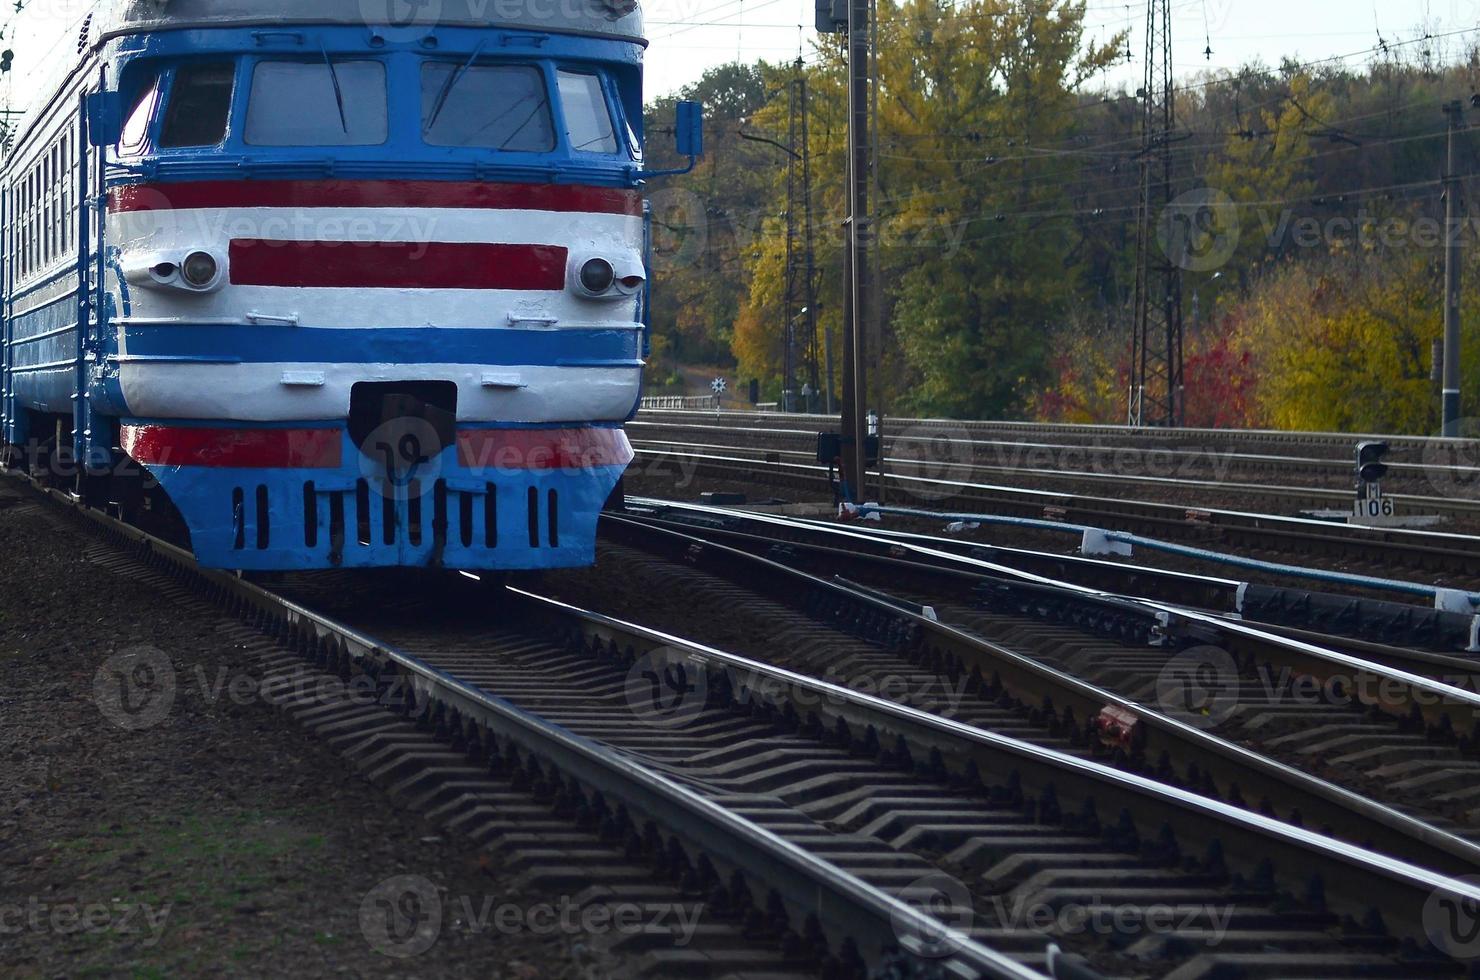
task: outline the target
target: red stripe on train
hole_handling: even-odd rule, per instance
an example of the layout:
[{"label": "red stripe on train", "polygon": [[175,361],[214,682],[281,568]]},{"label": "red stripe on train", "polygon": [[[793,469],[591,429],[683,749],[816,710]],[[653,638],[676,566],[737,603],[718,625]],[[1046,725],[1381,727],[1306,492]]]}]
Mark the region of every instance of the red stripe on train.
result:
[{"label": "red stripe on train", "polygon": [[208,181],[156,184],[137,184],[110,190],[107,204],[110,212],[263,207],[278,208],[424,208],[525,209],[564,212],[585,212],[641,216],[641,196],[636,190],[578,185],[529,184],[476,182],[339,180],[301,181]]},{"label": "red stripe on train", "polygon": [[151,425],[125,425],[121,427],[122,447],[127,454],[140,463],[153,465],[252,468],[337,468],[342,464],[341,429],[243,429],[182,427]]},{"label": "red stripe on train", "polygon": [[[121,426],[122,448],[134,460],[147,465],[243,468],[339,468],[343,462],[341,429],[243,429],[134,424]],[[624,430],[586,427],[567,429],[480,429],[460,431],[457,435],[458,465],[474,471],[578,469],[630,463],[634,455]]]},{"label": "red stripe on train", "polygon": [[230,281],[237,285],[292,287],[559,290],[565,288],[567,249],[562,246],[496,243],[275,241],[259,239],[234,239],[230,244]]},{"label": "red stripe on train", "polygon": [[632,461],[634,454],[624,430],[610,428],[580,428],[563,430],[515,429],[488,429],[466,430],[457,433],[458,465],[471,470],[491,470],[516,469],[533,470],[556,469],[579,469],[612,465],[626,465]]}]

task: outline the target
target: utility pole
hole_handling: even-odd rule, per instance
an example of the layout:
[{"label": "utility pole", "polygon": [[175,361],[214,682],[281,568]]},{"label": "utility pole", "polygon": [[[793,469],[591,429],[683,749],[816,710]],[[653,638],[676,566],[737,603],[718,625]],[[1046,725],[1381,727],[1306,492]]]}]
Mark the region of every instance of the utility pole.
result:
[{"label": "utility pole", "polygon": [[1447,163],[1445,177],[1446,226],[1445,301],[1442,394],[1442,434],[1446,437],[1459,437],[1460,405],[1460,239],[1458,229],[1460,214],[1460,187],[1457,167],[1456,134],[1464,122],[1462,103],[1455,99],[1442,107],[1448,119]]},{"label": "utility pole", "polygon": [[786,176],[787,202],[785,213],[785,260],[784,273],[785,293],[782,312],[782,377],[781,412],[792,412],[795,393],[795,321],[800,315],[799,284],[799,250],[797,246],[798,177],[797,158],[798,123],[795,87],[789,86],[789,106],[787,148],[788,156]]},{"label": "utility pole", "polygon": [[[1172,144],[1175,117],[1170,28],[1170,0],[1147,0],[1144,86],[1141,91],[1142,107],[1136,282],[1130,385],[1127,418],[1128,425],[1182,425],[1184,393],[1181,259],[1186,255],[1169,256],[1161,252],[1156,229],[1172,200],[1173,176]],[[1167,235],[1168,245],[1185,240],[1185,235]]]},{"label": "utility pole", "polygon": [[[800,55],[796,63],[797,76],[796,83],[800,111],[801,137],[802,196],[804,217],[803,244],[805,259],[804,282],[804,300],[807,313],[807,323],[810,351],[810,382],[814,392],[820,391],[819,382],[818,334],[813,212],[812,207],[807,83]],[[823,338],[826,366],[825,411],[830,414],[833,410],[832,363],[831,341],[830,335]]]},{"label": "utility pole", "polygon": [[848,0],[848,71],[849,149],[847,175],[849,191],[846,260],[846,300],[843,358],[842,448],[841,490],[844,501],[862,502],[866,466],[867,360],[867,328],[870,321],[870,243],[872,231],[869,213],[870,153],[869,0]]},{"label": "utility pole", "polygon": [[[810,152],[808,144],[807,88],[801,62],[798,58],[795,77],[789,85],[789,100],[785,290],[783,313],[785,318],[783,370],[785,388],[795,394],[798,371],[798,347],[802,352],[803,366],[811,392],[819,392],[819,359],[815,286],[815,258],[810,187]],[[795,332],[805,317],[805,332],[799,343]]]},{"label": "utility pole", "polygon": [[[878,445],[877,486],[873,499],[882,505],[887,503],[885,438],[886,380],[883,371],[884,340],[882,326],[883,309],[882,278],[878,273],[879,257],[877,250],[873,254],[875,266],[870,281],[870,296],[867,308],[869,316],[865,322],[869,337],[869,349],[874,352],[876,369],[872,429]],[[870,199],[874,208],[882,199],[879,134],[879,57],[880,45],[877,0],[868,0],[869,41],[869,104],[867,114],[869,121]],[[870,244],[877,244],[873,233],[877,228],[870,222]],[[869,398],[865,387],[864,406],[867,414]]]}]

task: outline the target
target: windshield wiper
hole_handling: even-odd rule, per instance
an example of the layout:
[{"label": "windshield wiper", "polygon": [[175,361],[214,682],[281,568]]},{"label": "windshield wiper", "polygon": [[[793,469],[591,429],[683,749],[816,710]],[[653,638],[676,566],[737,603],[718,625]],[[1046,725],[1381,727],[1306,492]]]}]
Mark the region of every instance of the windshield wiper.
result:
[{"label": "windshield wiper", "polygon": [[486,41],[480,41],[468,59],[457,70],[450,74],[438,94],[429,117],[424,126],[424,132],[430,132],[441,112],[454,86],[460,79],[472,66],[483,49]]},{"label": "windshield wiper", "polygon": [[337,107],[343,132],[348,136],[348,128],[343,95],[335,67],[326,49],[321,42],[321,50],[325,63],[328,68],[331,78]]},{"label": "windshield wiper", "polygon": [[542,97],[540,101],[525,119],[507,138],[500,143],[498,149],[502,150],[508,147],[538,115],[541,109],[545,109],[548,105],[547,100]]}]

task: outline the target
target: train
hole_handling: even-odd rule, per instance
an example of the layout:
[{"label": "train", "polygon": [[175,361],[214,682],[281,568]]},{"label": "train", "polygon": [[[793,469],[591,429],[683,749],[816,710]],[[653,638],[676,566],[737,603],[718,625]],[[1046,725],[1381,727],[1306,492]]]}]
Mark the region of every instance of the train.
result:
[{"label": "train", "polygon": [[101,0],[86,10],[37,101],[8,137],[1,174],[0,435],[7,465],[70,480],[79,499],[129,515],[158,501],[182,522],[196,557],[206,567],[260,571],[396,566],[513,570],[591,565],[598,517],[634,455],[622,426],[637,410],[649,340],[651,222],[644,191],[648,178],[690,170],[702,149],[701,107],[680,103],[674,141],[690,167],[660,172],[644,167],[641,12],[634,0]]}]

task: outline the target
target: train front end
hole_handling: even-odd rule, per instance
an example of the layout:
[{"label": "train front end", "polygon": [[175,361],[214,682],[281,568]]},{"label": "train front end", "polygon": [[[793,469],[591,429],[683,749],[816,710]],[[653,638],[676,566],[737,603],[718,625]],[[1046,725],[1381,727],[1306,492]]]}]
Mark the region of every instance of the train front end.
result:
[{"label": "train front end", "polygon": [[598,514],[633,454],[622,428],[638,402],[645,341],[646,233],[641,194],[641,26],[635,5],[594,0],[512,6],[445,0],[425,22],[377,24],[359,18],[366,5],[314,0],[255,0],[227,5],[185,0],[165,6],[139,3],[108,46],[106,87],[116,93],[118,142],[107,150],[103,290],[110,328],[91,388],[91,413],[117,417],[118,447],[150,471],[185,520],[198,558],[212,566],[241,569],[403,566],[525,570],[591,564]]}]

